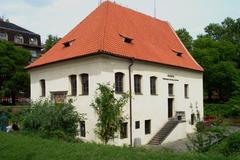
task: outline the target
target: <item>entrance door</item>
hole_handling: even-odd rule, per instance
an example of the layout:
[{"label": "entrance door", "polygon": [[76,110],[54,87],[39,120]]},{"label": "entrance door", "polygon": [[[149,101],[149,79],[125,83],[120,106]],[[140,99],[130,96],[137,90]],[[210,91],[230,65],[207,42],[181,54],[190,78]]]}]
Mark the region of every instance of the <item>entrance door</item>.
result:
[{"label": "entrance door", "polygon": [[168,118],[172,118],[173,116],[173,98],[168,98]]}]

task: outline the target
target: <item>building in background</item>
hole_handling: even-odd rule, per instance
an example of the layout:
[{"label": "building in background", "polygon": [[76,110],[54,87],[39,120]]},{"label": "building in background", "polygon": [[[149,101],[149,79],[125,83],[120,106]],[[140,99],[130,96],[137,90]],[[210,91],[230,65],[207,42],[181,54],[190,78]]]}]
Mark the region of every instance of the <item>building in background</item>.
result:
[{"label": "building in background", "polygon": [[41,53],[42,46],[41,45],[41,36],[33,32],[23,28],[19,26],[1,18],[0,19],[0,40],[5,40],[11,42],[12,42],[17,46],[22,47],[30,51],[32,56],[31,61],[33,61],[39,57]]}]

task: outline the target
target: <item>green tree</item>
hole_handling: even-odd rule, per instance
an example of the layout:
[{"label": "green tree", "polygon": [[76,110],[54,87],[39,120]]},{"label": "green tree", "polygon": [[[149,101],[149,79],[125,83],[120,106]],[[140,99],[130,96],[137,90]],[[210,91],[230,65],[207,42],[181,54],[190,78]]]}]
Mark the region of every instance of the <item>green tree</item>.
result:
[{"label": "green tree", "polygon": [[124,105],[128,102],[128,95],[126,94],[121,95],[118,99],[114,95],[114,89],[112,88],[108,85],[103,84],[99,84],[97,91],[97,94],[94,101],[91,105],[95,110],[98,116],[98,121],[96,125],[96,127],[97,127],[95,131],[98,136],[102,142],[106,143],[107,145],[108,141],[115,138],[115,133],[119,131],[121,126],[121,122],[124,120],[123,113],[123,109]]},{"label": "green tree", "polygon": [[[237,50],[237,46],[230,41],[224,39],[216,40],[212,37],[208,35],[201,35],[193,42],[193,46],[192,55],[205,70],[203,78],[204,78],[204,89],[208,96],[210,102],[211,98],[214,91],[218,93],[221,101],[226,101],[233,95],[232,93],[237,89],[236,84],[240,82],[235,75],[238,75],[238,70],[235,64],[235,57]],[[223,88],[225,84],[229,87]]]},{"label": "green tree", "polygon": [[48,35],[48,39],[45,41],[44,52],[46,52],[54,46],[61,38],[57,37],[59,36]]},{"label": "green tree", "polygon": [[234,57],[234,61],[238,64],[238,68],[240,68],[240,18],[236,19],[231,19],[233,18],[228,17],[220,24],[212,23],[208,25],[205,29],[205,31],[209,37],[210,36],[213,40],[220,41],[218,40],[223,40],[228,41],[237,46],[236,51]]},{"label": "green tree", "polygon": [[11,97],[13,101],[12,103],[15,104],[15,102],[16,96],[20,95],[25,96],[29,96],[29,77],[28,73],[24,70],[24,67],[29,63],[31,56],[30,52],[22,48],[14,46],[15,45],[6,41],[0,41],[0,85],[1,91],[0,95],[3,96],[7,96]]},{"label": "green tree", "polygon": [[189,33],[185,28],[181,28],[183,29],[178,29],[176,32],[179,37],[185,46],[188,50],[189,51],[193,50],[192,49],[192,45],[193,39]]}]

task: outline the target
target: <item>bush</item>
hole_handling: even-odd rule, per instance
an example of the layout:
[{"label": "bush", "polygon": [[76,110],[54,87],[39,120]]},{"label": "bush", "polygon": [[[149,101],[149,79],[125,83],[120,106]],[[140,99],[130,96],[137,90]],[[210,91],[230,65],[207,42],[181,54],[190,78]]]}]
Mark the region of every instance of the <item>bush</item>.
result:
[{"label": "bush", "polygon": [[232,155],[236,153],[240,153],[240,132],[236,132],[238,133],[234,133],[225,139],[219,146],[219,148],[220,152],[226,156],[228,156]]},{"label": "bush", "polygon": [[50,103],[52,102],[45,100],[47,101],[39,101],[35,103],[28,109],[23,113],[23,130],[28,131],[38,132],[45,135],[58,137],[59,138],[65,138],[65,136],[68,136],[74,138],[78,135],[78,126],[79,122],[83,119],[83,115],[78,113],[79,112],[75,111],[75,107],[70,103],[64,103],[58,104]]},{"label": "bush", "polygon": [[220,117],[226,117],[230,116],[231,110],[230,106],[227,104],[205,104],[204,107],[205,116],[210,116],[214,115]]},{"label": "bush", "polygon": [[233,96],[229,101],[224,104],[205,104],[204,107],[205,112],[205,116],[214,115],[220,117],[239,117],[240,115],[240,96]]},{"label": "bush", "polygon": [[189,142],[190,140],[190,146],[188,143],[187,147],[191,150],[193,150],[197,152],[206,152],[210,150],[211,148],[219,143],[225,138],[226,138],[227,133],[226,126],[223,125],[225,124],[214,122],[210,124],[210,125],[203,122],[198,122],[196,125],[196,131],[197,131],[194,135],[188,136]]}]

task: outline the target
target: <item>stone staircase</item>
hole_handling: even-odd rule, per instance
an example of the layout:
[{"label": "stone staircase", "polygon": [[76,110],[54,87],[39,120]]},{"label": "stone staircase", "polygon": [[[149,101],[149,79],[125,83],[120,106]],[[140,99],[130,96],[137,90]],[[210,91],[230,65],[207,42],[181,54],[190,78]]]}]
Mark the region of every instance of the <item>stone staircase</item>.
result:
[{"label": "stone staircase", "polygon": [[148,144],[151,145],[160,145],[174,129],[180,122],[185,122],[185,113],[183,112],[177,112],[175,117],[174,118],[170,118],[169,120],[157,133],[150,141]]}]

